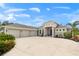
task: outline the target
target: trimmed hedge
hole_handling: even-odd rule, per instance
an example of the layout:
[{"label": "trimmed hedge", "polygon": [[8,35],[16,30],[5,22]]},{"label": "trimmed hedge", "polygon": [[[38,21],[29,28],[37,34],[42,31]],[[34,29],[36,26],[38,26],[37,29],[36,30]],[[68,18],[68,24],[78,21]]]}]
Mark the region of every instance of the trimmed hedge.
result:
[{"label": "trimmed hedge", "polygon": [[5,41],[6,40],[15,40],[15,37],[13,35],[5,34],[0,34],[0,40],[4,41],[3,40]]},{"label": "trimmed hedge", "polygon": [[79,35],[79,31],[74,33],[76,34],[74,35]]},{"label": "trimmed hedge", "polygon": [[0,55],[1,55],[12,49],[15,45],[15,40],[14,42],[15,38],[15,37],[11,35],[7,34],[0,34]]},{"label": "trimmed hedge", "polygon": [[64,34],[64,38],[68,39],[72,38],[72,36],[71,32],[65,32]]}]

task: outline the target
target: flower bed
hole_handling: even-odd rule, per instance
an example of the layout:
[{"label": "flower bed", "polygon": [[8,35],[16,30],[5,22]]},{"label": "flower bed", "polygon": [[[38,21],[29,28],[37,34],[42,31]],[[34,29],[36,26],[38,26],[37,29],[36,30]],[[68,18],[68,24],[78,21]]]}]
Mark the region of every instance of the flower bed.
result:
[{"label": "flower bed", "polygon": [[79,42],[79,35],[75,35],[77,36],[72,37],[72,41],[73,40],[77,42]]}]

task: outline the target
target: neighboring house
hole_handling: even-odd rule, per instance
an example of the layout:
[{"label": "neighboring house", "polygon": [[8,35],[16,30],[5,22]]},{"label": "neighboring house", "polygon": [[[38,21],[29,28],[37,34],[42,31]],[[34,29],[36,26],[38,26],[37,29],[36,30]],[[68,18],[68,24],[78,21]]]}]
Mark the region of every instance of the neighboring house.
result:
[{"label": "neighboring house", "polygon": [[64,37],[64,33],[69,31],[70,33],[71,29],[69,28],[68,28],[65,26],[60,25],[53,21],[49,21],[43,24],[43,25],[38,28],[30,26],[19,24],[10,24],[5,26],[1,26],[3,27],[3,31],[4,33],[14,35],[16,37],[24,37],[37,36],[46,36],[59,37]]}]

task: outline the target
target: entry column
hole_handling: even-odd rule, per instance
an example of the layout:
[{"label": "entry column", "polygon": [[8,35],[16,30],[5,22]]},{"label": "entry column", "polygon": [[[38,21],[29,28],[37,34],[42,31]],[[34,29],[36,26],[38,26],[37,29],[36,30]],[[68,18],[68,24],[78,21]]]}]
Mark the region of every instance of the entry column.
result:
[{"label": "entry column", "polygon": [[44,36],[46,36],[46,32],[47,34],[46,29],[46,28],[44,28]]},{"label": "entry column", "polygon": [[53,27],[52,29],[52,36],[53,38],[55,34],[54,29]]}]

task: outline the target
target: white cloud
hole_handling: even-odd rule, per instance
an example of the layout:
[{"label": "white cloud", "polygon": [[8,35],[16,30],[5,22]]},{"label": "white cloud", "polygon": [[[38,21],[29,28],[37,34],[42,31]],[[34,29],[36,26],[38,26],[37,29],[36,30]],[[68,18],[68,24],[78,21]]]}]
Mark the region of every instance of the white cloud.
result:
[{"label": "white cloud", "polygon": [[3,12],[6,13],[11,13],[19,11],[26,11],[26,9],[21,9],[15,8],[17,9],[9,9]]},{"label": "white cloud", "polygon": [[46,20],[41,17],[36,17],[33,21],[36,27],[37,26],[41,26],[45,21]]},{"label": "white cloud", "polygon": [[[73,22],[77,20],[79,20],[79,9],[77,9],[75,12],[72,12],[72,13],[64,13],[64,14],[62,14],[63,15],[66,16],[69,19],[70,22]],[[60,14],[61,15],[61,14]]]},{"label": "white cloud", "polygon": [[4,21],[9,20],[7,21],[12,21],[16,20],[14,16],[14,14],[10,14],[4,15],[6,14],[0,14],[0,21]]},{"label": "white cloud", "polygon": [[69,7],[55,7],[53,8],[64,9],[72,9]]},{"label": "white cloud", "polygon": [[40,9],[38,8],[29,8],[29,10],[33,11],[40,12]]},{"label": "white cloud", "polygon": [[5,16],[2,14],[0,14],[0,21],[5,20]]},{"label": "white cloud", "polygon": [[19,14],[14,16],[23,17],[29,17],[30,19],[31,15],[27,14]]},{"label": "white cloud", "polygon": [[70,15],[70,21],[68,22],[73,23],[75,21],[79,21],[79,14],[75,15],[77,14],[74,14]]},{"label": "white cloud", "polygon": [[0,3],[0,8],[1,8],[5,9],[6,7],[4,3]]},{"label": "white cloud", "polygon": [[79,21],[79,19],[74,19],[69,22],[72,23],[76,21]]},{"label": "white cloud", "polygon": [[74,12],[72,13],[68,13],[56,14],[53,15],[53,18],[56,19],[64,21],[66,20],[70,23],[73,23],[75,21],[79,21],[79,14],[78,14]]},{"label": "white cloud", "polygon": [[46,8],[47,12],[48,11],[52,10],[50,8]]},{"label": "white cloud", "polygon": [[79,9],[76,10],[76,11],[68,15],[69,18],[71,23],[73,23],[75,21],[79,21]]},{"label": "white cloud", "polygon": [[8,17],[7,15],[6,20],[11,21],[12,21],[16,20],[14,16],[14,14],[8,14]]},{"label": "white cloud", "polygon": [[45,21],[43,18],[37,17],[33,19],[30,19],[29,23],[28,21],[25,23],[18,21],[18,23],[25,24],[31,26],[33,26],[38,27],[42,25]]},{"label": "white cloud", "polygon": [[74,14],[79,14],[79,9],[78,9],[76,10],[74,10],[76,11],[72,13]]}]

